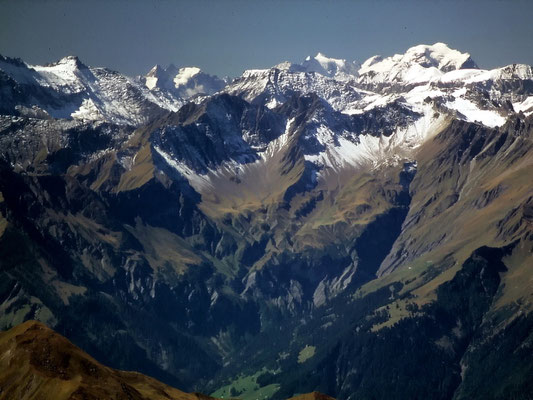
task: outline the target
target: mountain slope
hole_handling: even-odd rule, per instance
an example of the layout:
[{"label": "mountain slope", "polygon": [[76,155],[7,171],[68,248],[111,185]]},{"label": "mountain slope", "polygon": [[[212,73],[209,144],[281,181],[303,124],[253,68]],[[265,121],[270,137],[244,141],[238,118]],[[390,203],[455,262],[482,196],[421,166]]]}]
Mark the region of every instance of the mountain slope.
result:
[{"label": "mountain slope", "polygon": [[0,375],[1,399],[69,399],[120,399],[151,400],[164,399],[189,400],[210,399],[210,397],[198,394],[188,394],[163,384],[149,377],[133,372],[118,371],[104,366],[65,339],[42,324],[34,321],[29,321],[0,334]]},{"label": "mountain slope", "polygon": [[[533,161],[533,77],[529,66],[513,65],[488,71],[477,68],[468,55],[439,44],[415,46],[402,55],[366,61],[357,72],[352,64],[320,55],[301,64],[281,63],[269,69],[248,71],[215,94],[198,96],[158,114],[125,108],[124,119],[84,120],[71,115],[51,118],[36,108],[29,112],[33,97],[43,104],[54,99],[43,82],[24,86],[0,117],[0,324],[4,329],[28,319],[41,319],[94,356],[115,368],[139,370],[178,387],[246,398],[262,393],[277,399],[319,389],[340,398],[468,398],[482,392],[506,397],[528,388],[524,373],[531,365],[523,355],[529,344],[532,299],[531,270],[533,249],[531,168]],[[143,80],[131,80],[143,96],[172,96],[179,70],[156,68]],[[56,86],[61,102],[71,85],[77,96],[93,96],[74,64],[72,83]],[[492,356],[483,370],[481,364],[495,344],[510,366],[501,370]],[[507,384],[482,387],[490,371]],[[1,93],[13,93],[13,81],[7,79]],[[429,357],[431,373],[419,369]],[[118,88],[125,77],[111,75]],[[33,74],[28,66],[20,62],[17,68]],[[181,71],[191,79],[197,71]]]}]

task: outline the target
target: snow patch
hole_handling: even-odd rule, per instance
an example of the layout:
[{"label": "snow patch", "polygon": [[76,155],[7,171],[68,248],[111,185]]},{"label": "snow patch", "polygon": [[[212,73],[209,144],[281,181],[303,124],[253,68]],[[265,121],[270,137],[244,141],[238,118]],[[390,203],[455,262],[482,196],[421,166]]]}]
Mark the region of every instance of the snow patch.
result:
[{"label": "snow patch", "polygon": [[446,102],[445,106],[450,109],[457,111],[462,114],[467,121],[481,123],[489,127],[497,127],[501,126],[506,122],[506,118],[502,116],[495,111],[491,110],[482,110],[469,100],[457,96],[453,101]]},{"label": "snow patch", "polygon": [[338,171],[349,166],[357,167],[368,165],[375,167],[384,164],[396,164],[407,158],[412,158],[413,152],[427,140],[440,131],[447,118],[443,115],[435,116],[432,107],[426,105],[423,115],[413,123],[406,127],[399,128],[389,136],[359,135],[355,141],[346,134],[337,136],[335,145],[331,143],[333,134],[327,127],[320,127],[317,132],[317,139],[324,144],[329,143],[325,151],[315,155],[306,155],[305,159],[318,165],[323,166],[334,171]]},{"label": "snow patch", "polygon": [[79,109],[71,114],[71,117],[76,119],[97,121],[102,119],[102,115],[100,111],[96,106],[92,99],[84,99]]},{"label": "snow patch", "polygon": [[529,96],[531,97],[527,97],[524,101],[520,102],[513,103],[513,107],[516,112],[522,112],[527,116],[531,115],[533,112],[533,96]]},{"label": "snow patch", "polygon": [[163,151],[159,146],[153,146],[154,150],[165,160],[168,165],[174,169],[181,175],[188,180],[193,188],[203,190],[208,189],[212,189],[213,187],[207,175],[208,174],[200,174],[194,171],[186,165],[173,159],[172,156]]}]

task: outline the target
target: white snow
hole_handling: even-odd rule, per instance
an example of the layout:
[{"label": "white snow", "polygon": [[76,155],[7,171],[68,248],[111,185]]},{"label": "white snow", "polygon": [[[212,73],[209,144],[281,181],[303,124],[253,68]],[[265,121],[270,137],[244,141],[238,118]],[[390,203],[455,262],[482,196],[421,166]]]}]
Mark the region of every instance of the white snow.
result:
[{"label": "white snow", "polygon": [[497,127],[502,125],[506,122],[506,118],[502,116],[495,111],[489,110],[480,110],[475,104],[468,100],[457,96],[453,101],[445,103],[445,106],[453,110],[460,112],[468,122],[478,122],[490,127]]},{"label": "white snow", "polygon": [[174,81],[175,85],[177,86],[186,85],[189,81],[193,77],[201,72],[200,68],[196,67],[186,67],[184,68],[180,68],[177,75],[175,76]]},{"label": "white snow", "polygon": [[79,109],[71,114],[72,117],[76,119],[97,121],[102,119],[102,115],[100,111],[96,106],[94,102],[90,99],[85,99]]},{"label": "white snow", "polygon": [[330,58],[319,52],[316,56],[312,57],[308,56],[301,65],[306,72],[315,72],[330,77],[335,77],[338,79],[345,79],[350,77],[348,76],[354,77],[357,75],[358,65],[355,61],[349,62],[343,59]]},{"label": "white snow", "polygon": [[265,151],[259,153],[262,160],[265,161],[271,158],[280,151],[286,146],[289,140],[289,133],[292,125],[295,119],[289,119],[286,124],[285,130],[283,134],[269,143]]},{"label": "white snow", "polygon": [[265,104],[267,108],[272,109],[280,105],[280,103],[276,98],[272,98],[270,101]]},{"label": "white snow", "polygon": [[365,84],[376,83],[383,83],[398,82],[406,84],[416,84],[428,82],[437,79],[447,71],[460,69],[470,58],[469,54],[450,49],[445,43],[437,43],[433,45],[421,45],[410,48],[403,54],[396,54],[391,57],[383,58],[379,56],[372,57],[363,63],[358,72],[360,77],[358,81]]},{"label": "white snow", "polygon": [[200,191],[210,189],[214,188],[213,187],[207,174],[201,174],[196,172],[190,168],[186,164],[177,161],[172,158],[172,156],[163,151],[159,146],[153,146],[154,150],[164,158],[168,165],[180,173],[184,177],[187,179],[193,188]]},{"label": "white snow", "polygon": [[[305,159],[334,171],[338,171],[348,166],[359,167],[367,164],[374,168],[384,164],[394,164],[413,157],[413,152],[427,140],[437,134],[444,125],[447,117],[442,114],[435,118],[432,107],[426,105],[422,117],[406,127],[396,129],[389,137],[385,136],[359,135],[357,140],[347,139],[348,135],[337,136],[337,144],[334,144],[333,132],[323,125],[317,129],[317,139],[323,144],[327,145],[325,151],[315,155],[306,155]],[[323,175],[322,171],[319,175]]]},{"label": "white snow", "polygon": [[412,84],[416,84],[428,82],[435,80],[441,77],[444,74],[438,68],[434,67],[425,68],[419,65],[415,64],[406,71],[402,78],[404,82]]},{"label": "white snow", "polygon": [[37,72],[35,75],[37,82],[42,86],[48,86],[62,91],[68,93],[77,93],[81,92],[86,88],[82,81],[83,77],[83,73],[79,69],[77,64],[79,61],[74,57],[70,56],[62,59],[58,62],[49,66],[29,66]]},{"label": "white snow", "polygon": [[486,70],[481,74],[475,75],[465,81],[465,83],[469,83],[486,81],[493,80],[493,81],[498,80],[519,79],[522,80],[529,79],[533,79],[533,74],[531,66],[526,65],[522,64],[513,64],[501,68],[497,68],[492,70]]},{"label": "white snow", "polygon": [[[369,58],[358,70],[355,62],[331,58],[319,53],[300,64],[282,63],[272,69],[250,69],[223,90],[228,93],[241,96],[251,102],[258,98],[265,99],[266,107],[272,109],[285,102],[295,91],[304,94],[314,93],[329,104],[334,110],[350,115],[362,114],[377,108],[385,108],[395,103],[422,115],[407,127],[398,128],[389,136],[334,131],[327,123],[316,120],[316,130],[310,133],[326,148],[318,154],[305,154],[305,159],[325,168],[319,174],[318,178],[327,171],[368,165],[375,167],[412,158],[416,149],[439,130],[451,116],[493,127],[503,126],[510,112],[497,105],[507,100],[511,101],[515,111],[533,115],[533,96],[500,92],[495,82],[528,80],[533,79],[531,66],[515,64],[491,70],[461,69],[466,62],[472,67],[469,54],[453,50],[441,43],[411,47],[406,53],[384,58],[379,56]],[[76,57],[66,57],[57,63],[46,66],[27,66],[0,60],[0,68],[20,83],[52,88],[60,93],[76,95],[64,97],[69,100],[53,109],[46,105],[35,104],[54,117],[71,117],[78,120],[99,121],[103,120],[121,124],[141,125],[156,107],[176,111],[183,105],[184,99],[209,90],[209,81],[198,67],[162,69],[156,65],[142,80],[135,80],[103,68],[85,68]],[[243,160],[228,161],[204,174],[198,173],[159,147],[154,148],[167,164],[189,180],[192,186],[199,191],[213,190],[213,179],[222,179],[238,172],[248,171],[250,177],[262,173],[266,164],[278,162],[280,155],[289,144],[293,120],[289,120],[283,134],[266,145],[266,149],[258,154],[259,160],[247,163]],[[163,77],[172,88],[181,87],[183,98],[162,86]],[[221,120],[230,120],[232,115],[223,114]],[[366,85],[367,90],[361,90],[355,82]],[[381,88],[397,84],[392,91]],[[249,133],[243,132],[243,140],[249,140]],[[198,97],[193,100],[199,104],[205,97]],[[255,149],[265,149],[265,143]]]},{"label": "white snow", "polygon": [[513,107],[516,112],[522,112],[527,116],[531,115],[533,112],[533,96],[528,96],[524,101],[520,102],[513,103]]},{"label": "white snow", "polygon": [[441,82],[446,83],[473,81],[476,77],[482,75],[487,72],[486,70],[474,69],[462,69],[448,72],[443,75],[440,79]]},{"label": "white snow", "polygon": [[153,76],[147,76],[146,79],[145,83],[146,87],[151,90],[155,88],[157,84],[158,80],[158,78]]},{"label": "white snow", "polygon": [[[20,84],[40,86],[46,88],[51,88],[58,93],[56,102],[50,102],[45,98],[35,98],[34,104],[56,118],[66,118],[70,117],[79,119],[107,121],[119,124],[139,125],[146,121],[156,106],[175,111],[184,103],[175,97],[163,92],[153,93],[140,83],[119,73],[103,68],[85,67],[76,57],[68,56],[53,64],[42,66],[21,64],[0,60],[0,68]],[[149,82],[148,86],[154,83],[157,78],[156,72]]]},{"label": "white snow", "polygon": [[407,50],[405,56],[416,61],[423,60],[429,60],[439,63],[435,66],[440,70],[451,69],[455,70],[461,68],[462,66],[471,56],[467,53],[462,53],[456,50],[450,48],[444,43],[439,42],[432,45],[421,45],[415,46]]}]

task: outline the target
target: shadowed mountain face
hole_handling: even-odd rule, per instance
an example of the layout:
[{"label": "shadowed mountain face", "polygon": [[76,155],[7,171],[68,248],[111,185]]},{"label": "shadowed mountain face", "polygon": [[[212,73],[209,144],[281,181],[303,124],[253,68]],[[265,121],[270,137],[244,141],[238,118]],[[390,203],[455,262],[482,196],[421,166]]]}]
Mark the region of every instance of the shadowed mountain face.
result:
[{"label": "shadowed mountain face", "polygon": [[[247,71],[228,85],[215,88],[189,98],[176,94],[176,82],[196,90],[202,85],[197,70],[155,70],[141,80],[86,66],[73,57],[44,68],[5,58],[0,61],[0,156],[0,325],[4,330],[31,318],[43,321],[90,354],[114,368],[136,370],[186,390],[206,391],[216,397],[283,398],[317,390],[345,399],[374,398],[528,398],[530,373],[533,243],[533,191],[530,174],[533,163],[533,80],[530,66],[515,65],[488,71],[478,69],[469,56],[437,44],[412,48],[403,55],[368,60],[360,66],[320,55],[299,65],[284,63],[270,69]],[[70,114],[53,114],[59,105],[73,107]]]}]

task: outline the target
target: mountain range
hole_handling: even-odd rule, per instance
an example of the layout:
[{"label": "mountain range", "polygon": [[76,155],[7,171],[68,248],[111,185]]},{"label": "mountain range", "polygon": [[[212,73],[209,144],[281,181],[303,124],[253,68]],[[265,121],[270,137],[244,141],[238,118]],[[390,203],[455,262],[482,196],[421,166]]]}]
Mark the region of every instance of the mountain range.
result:
[{"label": "mountain range", "polygon": [[480,69],[469,54],[438,44],[413,46],[404,53],[388,57],[376,56],[360,63],[329,58],[320,53],[299,63],[284,62],[268,69],[248,70],[233,80],[207,75],[195,67],[156,66],[145,76],[131,78],[109,69],[89,67],[73,56],[45,66],[31,66],[18,59],[0,57],[0,329],[8,329],[27,320],[41,320],[98,360],[117,369],[137,370],[186,391],[202,391],[216,397],[281,399],[318,390],[339,399],[411,399],[532,398],[533,281],[533,72],[531,66],[514,64],[491,70]]}]

